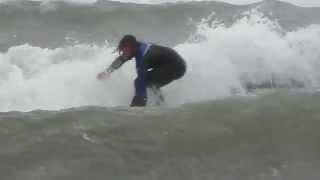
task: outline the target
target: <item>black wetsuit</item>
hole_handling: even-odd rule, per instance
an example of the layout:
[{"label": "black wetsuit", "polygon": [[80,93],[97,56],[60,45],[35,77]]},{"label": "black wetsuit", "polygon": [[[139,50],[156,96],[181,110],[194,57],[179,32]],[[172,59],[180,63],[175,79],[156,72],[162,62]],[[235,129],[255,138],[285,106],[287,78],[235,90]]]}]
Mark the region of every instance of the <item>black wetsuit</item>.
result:
[{"label": "black wetsuit", "polygon": [[[155,89],[159,91],[161,87],[165,86],[171,82],[180,78],[185,74],[186,70],[186,64],[182,57],[178,53],[172,49],[167,47],[139,42],[138,43],[138,50],[135,55],[137,72],[138,76],[135,81],[135,95],[131,103],[131,106],[145,106],[147,101],[147,96],[146,89],[151,88]],[[118,68],[129,59],[120,56],[113,62],[109,69],[116,69]]]},{"label": "black wetsuit", "polygon": [[186,71],[186,66],[185,62],[181,56],[172,49],[169,48],[156,45],[151,45],[150,49],[148,51],[143,59],[146,69],[147,67],[146,80],[147,86],[155,86],[158,88],[162,87],[168,84],[174,80],[181,78],[185,73]]}]

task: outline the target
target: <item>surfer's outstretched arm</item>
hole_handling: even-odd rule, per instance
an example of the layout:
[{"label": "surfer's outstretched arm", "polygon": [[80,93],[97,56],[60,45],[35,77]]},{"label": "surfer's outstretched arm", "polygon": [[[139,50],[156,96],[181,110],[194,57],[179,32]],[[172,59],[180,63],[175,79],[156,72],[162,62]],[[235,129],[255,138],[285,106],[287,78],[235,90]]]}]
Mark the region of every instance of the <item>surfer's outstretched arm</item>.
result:
[{"label": "surfer's outstretched arm", "polygon": [[124,56],[120,55],[122,56],[118,56],[109,67],[102,72],[97,75],[98,80],[99,79],[103,79],[104,78],[116,70],[120,68],[123,64],[129,60],[129,59]]}]

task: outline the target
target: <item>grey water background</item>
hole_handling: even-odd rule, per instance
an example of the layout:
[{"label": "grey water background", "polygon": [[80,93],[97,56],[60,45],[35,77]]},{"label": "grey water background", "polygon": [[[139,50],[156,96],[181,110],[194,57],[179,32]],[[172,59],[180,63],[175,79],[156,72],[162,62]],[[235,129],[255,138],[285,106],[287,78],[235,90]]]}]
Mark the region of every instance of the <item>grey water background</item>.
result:
[{"label": "grey water background", "polygon": [[[274,90],[260,95],[227,98],[213,101],[193,103],[172,107],[129,108],[125,107],[79,107],[56,111],[35,110],[30,112],[0,112],[0,177],[4,180],[45,180],[130,179],[186,179],[254,180],[298,180],[302,179],[315,180],[319,179],[320,159],[320,134],[318,130],[320,123],[320,93],[316,90],[309,91],[301,90]],[[278,21],[285,33],[314,24],[320,24],[320,8],[304,8],[278,1],[265,1],[253,4],[239,6],[218,2],[194,2],[173,4],[145,5],[100,1],[90,5],[79,5],[62,2],[43,3],[24,1],[20,2],[9,2],[0,4],[0,47],[3,52],[13,46],[27,43],[36,46],[52,48],[81,43],[103,44],[106,40],[113,45],[124,33],[133,33],[142,38],[169,45],[174,45],[186,41],[195,30],[201,19],[210,16],[212,21],[218,20],[228,26],[242,17],[246,11],[257,9],[270,19]]]},{"label": "grey water background", "polygon": [[113,45],[124,34],[129,33],[134,34],[143,39],[161,44],[172,45],[185,42],[192,33],[194,33],[198,24],[202,18],[206,18],[215,11],[215,15],[211,17],[212,21],[217,20],[226,25],[230,25],[244,16],[243,12],[249,11],[253,9],[257,9],[272,20],[277,20],[281,26],[286,31],[290,31],[305,27],[311,24],[320,24],[320,7],[308,8],[298,7],[288,3],[272,0],[267,0],[258,3],[247,5],[233,5],[221,2],[203,2],[171,3],[156,5],[149,5],[102,1],[91,4],[76,4],[64,2],[55,2],[43,3],[35,1],[11,1],[0,4],[0,50],[4,51],[13,46],[28,43],[34,46],[47,47],[51,48],[81,43],[103,44],[107,41]]},{"label": "grey water background", "polygon": [[320,145],[318,128],[320,124],[319,93],[285,92],[275,92],[260,97],[244,98],[230,98],[223,100],[185,105],[175,109],[167,108],[154,108],[138,109],[116,108],[86,107],[53,112],[43,111],[35,111],[27,113],[9,112],[0,114],[0,140],[1,144],[0,157],[0,167],[1,179],[21,179],[25,180],[48,179],[60,179],[64,180],[75,179],[81,180],[92,179],[193,179],[209,180],[213,179],[262,180],[297,180],[304,179],[315,180],[319,178],[320,159],[319,154]]}]

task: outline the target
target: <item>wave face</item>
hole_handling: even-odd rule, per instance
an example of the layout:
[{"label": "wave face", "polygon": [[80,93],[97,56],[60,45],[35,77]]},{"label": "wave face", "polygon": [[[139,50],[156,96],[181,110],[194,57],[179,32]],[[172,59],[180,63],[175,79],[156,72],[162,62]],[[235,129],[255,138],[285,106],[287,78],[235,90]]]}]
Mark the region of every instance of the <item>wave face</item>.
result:
[{"label": "wave face", "polygon": [[266,179],[273,180],[298,180],[304,178],[312,180],[320,179],[318,171],[320,167],[319,150],[319,136],[320,98],[319,93],[283,92],[277,92],[260,97],[244,98],[234,98],[210,102],[186,105],[178,108],[160,108],[138,109],[86,107],[55,112],[37,111],[26,113],[13,112],[0,114],[0,141],[1,145],[0,154],[1,159],[0,168],[2,179],[22,179],[26,180],[37,179],[77,179],[81,180],[92,179],[165,179],[235,179],[242,180],[253,179],[262,180]]},{"label": "wave face", "polygon": [[[299,7],[278,1],[268,1],[240,6],[217,2],[196,2],[150,5],[100,1],[87,4],[60,2],[48,2],[12,1],[0,3],[0,176],[4,180],[99,179],[147,179],[190,179],[285,180],[318,180],[320,164],[319,154],[320,86],[320,9]],[[133,81],[136,76],[134,62],[129,62],[103,82],[96,80],[96,74],[108,66],[117,55],[112,53],[119,38],[126,33],[134,33],[140,39],[170,46],[180,53],[188,64],[187,75],[162,89],[166,98],[166,105],[160,107],[128,108],[133,92]]]},{"label": "wave face", "polygon": [[[314,24],[292,31],[288,31],[277,21],[273,20],[256,8],[244,12],[233,23],[216,19],[216,13],[212,13],[197,23],[194,31],[185,41],[172,46],[186,59],[188,66],[188,72],[184,78],[163,89],[169,106],[193,102],[206,101],[231,96],[237,94],[243,95],[248,91],[261,88],[305,88],[318,89],[320,80],[319,68],[320,50],[320,25]],[[33,45],[31,41],[26,44],[10,47],[7,51],[0,54],[0,111],[10,111],[14,110],[27,111],[36,109],[57,110],[67,108],[92,105],[97,106],[128,106],[133,92],[132,82],[135,77],[134,63],[127,64],[105,81],[100,82],[95,79],[95,75],[110,64],[117,54],[111,54],[115,47],[111,44],[86,44],[80,43],[72,45],[65,45],[54,48],[46,48]],[[259,8],[269,7],[273,4],[260,3]],[[165,4],[149,8],[161,8],[166,9]],[[193,3],[181,4],[192,7]],[[227,8],[232,5],[221,4]],[[196,7],[200,4],[194,3]]]}]

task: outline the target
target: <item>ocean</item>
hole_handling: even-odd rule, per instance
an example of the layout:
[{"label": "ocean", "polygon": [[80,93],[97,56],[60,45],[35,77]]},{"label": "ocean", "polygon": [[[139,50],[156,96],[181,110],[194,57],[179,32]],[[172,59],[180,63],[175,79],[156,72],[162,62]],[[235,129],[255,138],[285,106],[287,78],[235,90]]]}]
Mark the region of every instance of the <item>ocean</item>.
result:
[{"label": "ocean", "polygon": [[[320,159],[320,134],[317,130],[320,124],[320,7],[302,7],[276,0],[267,0],[250,4],[238,5],[212,1],[202,2],[177,2],[154,4],[102,1],[81,4],[76,1],[17,1],[0,2],[0,178],[6,180],[48,180],[127,179],[210,180],[214,179],[229,180],[315,180],[319,179]],[[118,41],[125,34],[135,34],[139,40],[173,47],[187,62],[187,72],[184,77],[163,88],[166,101],[164,105],[141,108],[128,108],[133,94],[133,81],[136,75],[134,62],[129,62],[107,79],[98,82],[95,75],[107,67],[117,55],[113,52]]]}]

